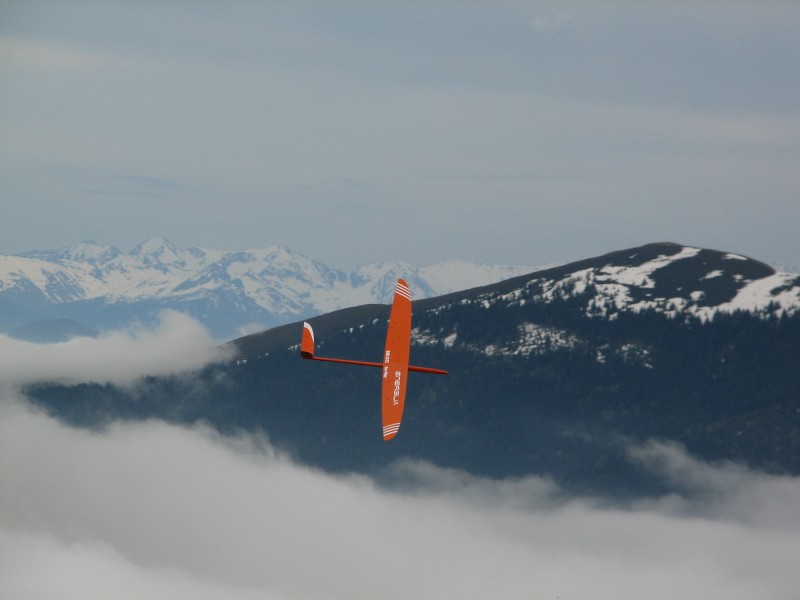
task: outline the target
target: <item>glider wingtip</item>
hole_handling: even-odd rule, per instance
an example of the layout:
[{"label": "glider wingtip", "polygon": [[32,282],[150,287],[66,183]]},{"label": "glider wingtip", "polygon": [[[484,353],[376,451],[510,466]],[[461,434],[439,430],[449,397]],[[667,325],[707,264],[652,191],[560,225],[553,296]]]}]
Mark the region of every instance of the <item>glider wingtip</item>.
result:
[{"label": "glider wingtip", "polygon": [[400,423],[396,423],[388,425],[383,427],[383,440],[388,441],[396,437],[400,427]]}]

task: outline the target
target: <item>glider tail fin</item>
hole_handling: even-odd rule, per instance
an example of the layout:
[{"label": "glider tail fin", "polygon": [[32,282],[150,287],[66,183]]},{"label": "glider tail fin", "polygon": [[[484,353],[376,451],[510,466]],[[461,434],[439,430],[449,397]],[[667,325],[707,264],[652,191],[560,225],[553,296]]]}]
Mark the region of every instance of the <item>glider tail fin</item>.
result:
[{"label": "glider tail fin", "polygon": [[313,330],[310,324],[304,321],[301,345],[301,357],[305,359],[314,359],[314,335]]},{"label": "glider tail fin", "polygon": [[300,349],[300,354],[302,358],[312,360],[365,366],[383,368],[384,363],[380,363],[345,359],[338,358],[322,357],[315,355],[315,342],[313,328],[308,322],[303,322],[303,328]]}]

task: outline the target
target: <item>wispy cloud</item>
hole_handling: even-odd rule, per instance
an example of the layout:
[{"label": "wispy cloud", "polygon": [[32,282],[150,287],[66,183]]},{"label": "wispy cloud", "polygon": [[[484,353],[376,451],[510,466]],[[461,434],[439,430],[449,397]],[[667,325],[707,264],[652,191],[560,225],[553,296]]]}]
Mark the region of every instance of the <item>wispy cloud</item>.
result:
[{"label": "wispy cloud", "polygon": [[29,38],[18,36],[0,35],[0,65],[7,69],[11,68],[22,69],[31,69],[45,71],[66,71],[89,70],[95,71],[100,68],[112,68],[119,65],[108,55],[84,51],[71,44],[52,40]]},{"label": "wispy cloud", "polygon": [[118,176],[114,178],[117,180],[131,185],[158,191],[175,190],[179,190],[183,188],[177,183],[173,181],[151,177],[138,175],[136,176]]},{"label": "wispy cloud", "polygon": [[541,32],[550,31],[564,27],[572,20],[572,14],[567,12],[559,12],[544,16],[536,16],[531,21],[531,26],[537,31]]},{"label": "wispy cloud", "polygon": [[653,442],[630,448],[629,452],[632,459],[662,475],[679,493],[655,502],[659,509],[678,515],[702,516],[706,518],[777,530],[787,528],[791,531],[800,525],[800,504],[797,500],[800,493],[800,482],[794,477],[771,475],[752,471],[741,465],[730,462],[708,464],[691,457],[679,445]]},{"label": "wispy cloud", "polygon": [[[789,515],[800,502],[800,480],[756,474],[740,467],[704,465],[688,457],[677,448],[657,446],[643,449],[646,459],[692,486],[710,475],[718,496],[666,499],[625,509],[605,506],[590,498],[569,498],[549,481],[532,477],[497,482],[412,461],[398,466],[392,476],[405,478],[401,489],[388,490],[361,476],[335,477],[297,465],[276,452],[259,436],[225,438],[204,429],[186,429],[159,423],[116,425],[100,434],[70,429],[6,396],[0,414],[0,596],[79,599],[89,596],[168,598],[186,596],[198,598],[559,598],[601,600],[607,598],[790,599],[800,587],[800,576],[794,564],[800,550],[800,521],[787,519],[779,529],[757,517],[764,506]],[[762,503],[744,501],[743,486]],[[732,488],[724,483],[732,477],[741,482]],[[736,504],[738,511],[716,510]]]},{"label": "wispy cloud", "polygon": [[152,177],[135,175],[137,176],[117,176],[105,177],[95,183],[100,184],[95,187],[80,189],[79,192],[95,196],[104,196],[122,198],[165,198],[185,189],[182,185],[174,181]]},{"label": "wispy cloud", "polygon": [[164,375],[199,368],[211,362],[224,359],[227,352],[217,344],[200,324],[189,317],[173,311],[166,311],[161,314],[159,322],[153,327],[108,332],[97,338],[79,337],[63,343],[41,345],[19,340],[0,335],[0,382],[22,385],[38,381],[55,381],[71,384],[90,382],[125,384],[145,375]]}]

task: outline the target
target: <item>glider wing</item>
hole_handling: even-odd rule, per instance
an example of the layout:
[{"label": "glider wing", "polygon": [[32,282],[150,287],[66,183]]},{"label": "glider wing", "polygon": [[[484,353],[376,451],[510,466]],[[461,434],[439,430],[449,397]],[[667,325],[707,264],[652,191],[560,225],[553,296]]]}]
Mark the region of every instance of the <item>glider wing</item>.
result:
[{"label": "glider wing", "polygon": [[395,437],[400,427],[403,412],[409,366],[411,323],[411,302],[410,291],[405,281],[400,278],[397,283],[389,320],[385,347],[382,389],[382,412],[383,434],[384,440],[389,440]]}]

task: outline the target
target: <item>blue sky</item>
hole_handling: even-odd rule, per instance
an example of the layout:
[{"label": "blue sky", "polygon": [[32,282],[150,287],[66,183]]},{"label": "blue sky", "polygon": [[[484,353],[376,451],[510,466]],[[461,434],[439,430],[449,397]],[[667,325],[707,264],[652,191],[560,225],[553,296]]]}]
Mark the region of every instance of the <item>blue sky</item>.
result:
[{"label": "blue sky", "polygon": [[281,244],[342,269],[377,260],[403,260],[422,266],[452,257],[486,263],[533,265],[581,258],[653,241],[673,241],[743,253],[765,261],[800,266],[800,35],[800,6],[793,2],[270,2],[9,2],[0,4],[0,254],[67,245],[90,239],[126,250],[155,233],[183,246],[235,249]]}]

